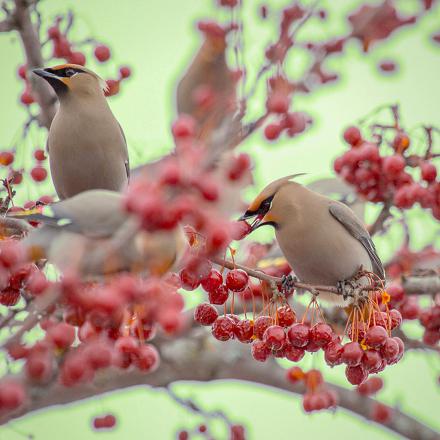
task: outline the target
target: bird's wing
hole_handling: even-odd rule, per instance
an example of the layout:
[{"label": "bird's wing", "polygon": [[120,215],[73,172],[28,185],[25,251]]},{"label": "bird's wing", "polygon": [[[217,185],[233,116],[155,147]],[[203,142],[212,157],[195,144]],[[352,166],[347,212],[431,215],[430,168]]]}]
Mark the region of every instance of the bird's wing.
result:
[{"label": "bird's wing", "polygon": [[378,255],[374,244],[364,225],[362,223],[356,216],[350,208],[339,202],[331,201],[329,205],[329,211],[332,216],[341,223],[350,234],[360,242],[367,252],[371,261],[374,273],[379,276],[381,280],[385,280],[385,272],[381,261]]},{"label": "bird's wing", "polygon": [[120,194],[109,191],[99,190],[94,190],[81,193],[71,198],[44,207],[40,210],[36,209],[13,213],[7,216],[33,221],[37,221],[45,225],[66,231],[78,233],[90,238],[106,238],[113,235],[126,221],[126,215],[121,209],[121,198]]},{"label": "bird's wing", "polygon": [[125,148],[125,152],[124,150],[125,156],[125,164],[126,172],[128,180],[130,179],[130,172],[129,159],[127,143],[124,131],[123,132],[122,126],[118,123],[120,130],[124,140]]}]

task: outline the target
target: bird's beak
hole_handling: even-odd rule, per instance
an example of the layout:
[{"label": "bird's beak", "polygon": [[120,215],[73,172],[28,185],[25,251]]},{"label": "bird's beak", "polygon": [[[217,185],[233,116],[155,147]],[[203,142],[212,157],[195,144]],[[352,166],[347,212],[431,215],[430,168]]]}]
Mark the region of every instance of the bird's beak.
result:
[{"label": "bird's beak", "polygon": [[56,80],[60,80],[60,78],[56,75],[53,73],[46,70],[46,69],[37,68],[32,70],[35,74],[49,81],[49,79]]},{"label": "bird's beak", "polygon": [[252,232],[262,225],[262,222],[265,216],[266,215],[257,212],[247,211],[237,220],[240,221],[246,221],[246,223],[248,219],[254,218],[254,220],[250,224],[251,228],[250,232]]},{"label": "bird's beak", "polygon": [[41,77],[47,81],[52,87],[58,95],[65,93],[68,89],[68,78],[60,77],[51,71],[53,69],[45,69],[37,68],[33,69],[33,73]]}]

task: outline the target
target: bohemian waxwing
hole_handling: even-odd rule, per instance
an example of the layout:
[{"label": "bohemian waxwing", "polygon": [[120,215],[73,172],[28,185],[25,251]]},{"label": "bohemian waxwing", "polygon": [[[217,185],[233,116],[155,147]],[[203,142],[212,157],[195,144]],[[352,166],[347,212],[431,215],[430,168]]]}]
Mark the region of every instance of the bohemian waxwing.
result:
[{"label": "bohemian waxwing", "polygon": [[50,68],[33,70],[34,73],[43,78],[53,87],[59,99],[60,105],[50,127],[47,145],[53,182],[57,193],[61,200],[71,197],[81,192],[94,189],[104,189],[121,192],[128,185],[129,165],[128,152],[125,137],[121,127],[111,111],[104,94],[106,83],[92,71],[80,65],[65,64]]},{"label": "bohemian waxwing", "polygon": [[[318,285],[340,286],[355,276],[361,267],[365,270],[374,272],[381,280],[385,279],[384,269],[371,239],[365,227],[348,206],[312,191],[291,180],[294,176],[289,176],[277,180],[266,186],[250,205],[241,220],[255,217],[252,227],[252,231],[263,225],[270,225],[274,227],[277,241],[286,259],[301,282]],[[342,296],[326,292],[320,292],[319,298],[341,305],[349,304]]]},{"label": "bohemian waxwing", "polygon": [[41,213],[34,210],[13,213],[11,217],[41,222],[42,226],[31,231],[22,242],[32,260],[46,259],[57,266],[62,272],[75,271],[84,276],[93,277],[117,273],[122,271],[143,272],[158,276],[163,274],[179,261],[186,247],[184,232],[178,227],[174,232],[158,232],[150,233],[138,228],[137,219],[124,211],[123,196],[115,192],[103,190],[91,190],[79,194],[73,197],[43,208]]}]

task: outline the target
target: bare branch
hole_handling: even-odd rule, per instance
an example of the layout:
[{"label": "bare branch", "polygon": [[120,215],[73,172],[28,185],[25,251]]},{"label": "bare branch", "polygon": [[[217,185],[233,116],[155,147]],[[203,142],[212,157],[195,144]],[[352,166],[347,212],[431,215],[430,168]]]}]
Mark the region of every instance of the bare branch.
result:
[{"label": "bare branch", "polygon": [[[67,388],[55,382],[47,387],[29,383],[28,388],[32,397],[27,405],[14,414],[2,415],[0,423],[5,423],[10,420],[37,410],[78,401],[108,392],[134,386],[168,387],[172,382],[189,380],[193,381],[236,380],[248,381],[291,393],[303,394],[305,390],[303,384],[291,385],[285,378],[285,370],[273,360],[263,363],[256,362],[249,354],[249,346],[233,342],[221,343],[207,339],[208,334],[203,328],[192,329],[189,334],[177,341],[159,340],[157,344],[162,356],[162,363],[159,369],[151,374],[143,374],[135,370],[124,371],[118,370],[107,370],[98,375],[93,384],[84,384]],[[426,440],[439,440],[439,434],[424,424],[397,409],[393,409],[393,417],[385,426],[390,430],[405,437]],[[376,401],[352,391],[335,385],[326,384],[327,387],[335,391],[339,397],[339,406],[359,416],[368,420]],[[209,350],[205,345],[210,344]]]}]

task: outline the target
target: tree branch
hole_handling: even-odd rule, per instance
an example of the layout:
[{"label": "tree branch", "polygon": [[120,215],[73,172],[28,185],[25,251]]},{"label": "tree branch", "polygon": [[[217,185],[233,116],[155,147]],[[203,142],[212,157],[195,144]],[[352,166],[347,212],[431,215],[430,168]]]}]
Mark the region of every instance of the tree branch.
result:
[{"label": "tree branch", "polygon": [[[40,39],[31,19],[29,1],[25,0],[15,0],[15,9],[13,13],[15,27],[19,33],[22,43],[26,58],[26,64],[28,70],[38,67],[42,67],[44,61],[42,56]],[[52,89],[46,81],[37,78],[32,75],[28,75],[32,85],[32,90],[35,95],[36,100],[39,105],[41,110],[39,120],[42,125],[49,128],[56,111],[56,98]]]},{"label": "tree branch", "polygon": [[[123,371],[119,370],[106,370],[98,375],[93,384],[85,384],[67,388],[57,383],[44,386],[28,383],[26,388],[30,390],[30,399],[27,405],[15,413],[1,416],[0,423],[5,423],[12,419],[23,416],[37,410],[78,401],[108,392],[134,386],[145,385],[153,387],[166,387],[175,381],[189,381],[238,380],[252,382],[296,394],[303,394],[305,390],[303,384],[291,385],[285,378],[285,370],[273,359],[265,363],[256,362],[250,355],[249,346],[235,342],[221,343],[212,339],[204,328],[190,329],[188,334],[177,340],[157,340],[157,345],[161,353],[162,361],[160,368],[152,374],[143,374],[136,370]],[[424,424],[397,409],[393,409],[393,417],[385,426],[390,430],[405,437],[423,440],[438,440],[439,434]],[[376,401],[345,388],[330,384],[325,385],[338,394],[340,407],[368,420]]]}]

